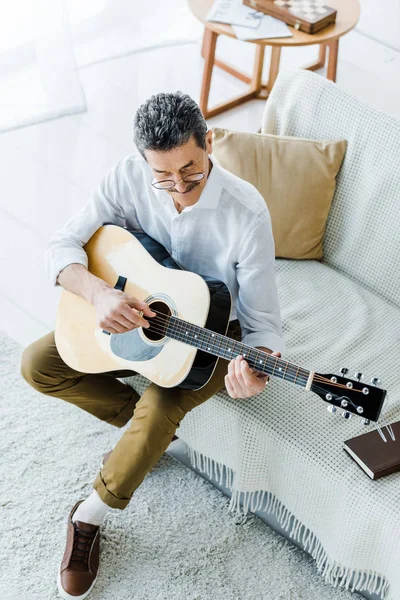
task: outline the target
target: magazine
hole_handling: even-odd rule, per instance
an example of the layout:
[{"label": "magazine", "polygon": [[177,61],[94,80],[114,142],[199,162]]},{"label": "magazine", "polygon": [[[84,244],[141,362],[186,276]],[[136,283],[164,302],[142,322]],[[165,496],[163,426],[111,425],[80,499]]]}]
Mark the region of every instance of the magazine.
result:
[{"label": "magazine", "polygon": [[254,29],[247,27],[232,25],[232,28],[237,38],[241,40],[251,40],[271,38],[291,37],[293,35],[289,27],[284,22],[269,15],[264,15],[258,28]]},{"label": "magazine", "polygon": [[242,4],[241,0],[216,0],[210,10],[206,17],[206,20],[227,24],[242,26],[254,29],[258,28],[263,17],[264,13],[257,11]]}]

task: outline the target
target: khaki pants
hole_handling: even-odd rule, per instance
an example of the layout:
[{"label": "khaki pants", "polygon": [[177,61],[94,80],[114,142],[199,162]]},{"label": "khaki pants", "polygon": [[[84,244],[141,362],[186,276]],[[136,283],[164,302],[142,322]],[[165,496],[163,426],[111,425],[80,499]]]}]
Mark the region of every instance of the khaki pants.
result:
[{"label": "khaki pants", "polygon": [[[163,388],[153,383],[149,385],[141,396],[129,386],[119,381],[118,377],[132,376],[132,371],[119,371],[97,374],[87,374],[74,370],[65,364],[59,354],[55,343],[53,331],[28,346],[22,354],[21,372],[25,380],[33,387],[41,393],[59,398],[75,405],[107,423],[121,428],[132,418],[130,425],[120,438],[103,468],[96,476],[93,486],[103,501],[112,508],[124,509],[128,504],[134,491],[141,483],[146,475],[158,461],[169,445],[184,416],[191,410],[205,401],[225,387],[224,378],[228,371],[228,360],[220,358],[210,380],[199,390],[188,390],[177,388]],[[241,341],[240,323],[236,320],[230,323],[227,336]]]}]

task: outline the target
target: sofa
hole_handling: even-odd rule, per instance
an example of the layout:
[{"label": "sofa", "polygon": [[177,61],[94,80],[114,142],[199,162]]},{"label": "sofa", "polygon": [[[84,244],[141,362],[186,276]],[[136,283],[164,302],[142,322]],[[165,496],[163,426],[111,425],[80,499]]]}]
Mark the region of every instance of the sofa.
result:
[{"label": "sofa", "polygon": [[[336,187],[323,238],[324,257],[321,261],[276,258],[276,278],[281,307],[286,353],[282,358],[320,373],[338,373],[342,366],[349,368],[349,377],[361,371],[366,382],[377,375],[388,392],[381,416],[382,426],[400,419],[400,380],[398,352],[400,348],[400,122],[342,90],[334,83],[312,72],[299,69],[281,70],[266,104],[261,125],[262,133],[328,140],[344,139],[348,141],[347,151],[336,180]],[[327,583],[357,591],[369,599],[400,600],[400,472],[372,481],[343,449],[343,441],[374,429],[374,424],[367,425],[359,418],[345,419],[326,410],[328,405],[317,396],[281,379],[271,377],[271,382],[261,394],[247,399],[233,399],[223,390],[186,415],[175,433],[179,438],[167,450],[232,497],[228,509],[243,514],[253,512],[311,555],[318,570]],[[140,375],[124,380],[140,392],[150,383]]]}]

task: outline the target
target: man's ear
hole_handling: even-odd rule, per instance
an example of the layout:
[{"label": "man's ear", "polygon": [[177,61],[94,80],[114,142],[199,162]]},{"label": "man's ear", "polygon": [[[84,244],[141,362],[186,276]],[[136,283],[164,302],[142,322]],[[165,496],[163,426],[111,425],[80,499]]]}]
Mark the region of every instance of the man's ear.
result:
[{"label": "man's ear", "polygon": [[212,154],[212,131],[211,129],[207,131],[205,139],[206,143],[206,150],[208,154]]}]

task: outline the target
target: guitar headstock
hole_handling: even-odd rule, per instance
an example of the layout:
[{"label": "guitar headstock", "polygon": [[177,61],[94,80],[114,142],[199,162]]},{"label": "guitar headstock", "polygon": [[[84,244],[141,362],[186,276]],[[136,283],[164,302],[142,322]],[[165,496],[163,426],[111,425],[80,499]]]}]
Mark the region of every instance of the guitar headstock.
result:
[{"label": "guitar headstock", "polygon": [[364,419],[364,423],[368,425],[370,421],[376,422],[379,417],[387,391],[377,386],[381,383],[377,377],[372,378],[370,384],[362,383],[363,374],[359,372],[355,373],[355,379],[351,379],[346,376],[348,369],[344,367],[340,371],[341,375],[315,373],[310,389],[324,400],[329,403],[328,410],[333,413],[339,412],[343,417],[349,419],[354,414]]}]

